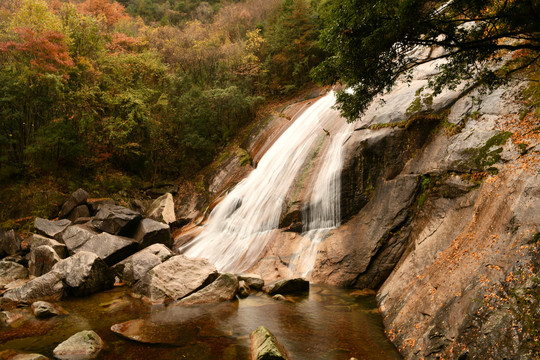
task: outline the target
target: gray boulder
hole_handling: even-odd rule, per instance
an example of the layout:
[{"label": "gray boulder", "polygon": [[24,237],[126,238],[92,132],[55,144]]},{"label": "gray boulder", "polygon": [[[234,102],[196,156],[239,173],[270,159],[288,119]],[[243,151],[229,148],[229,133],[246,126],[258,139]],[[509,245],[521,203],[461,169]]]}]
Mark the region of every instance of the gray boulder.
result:
[{"label": "gray boulder", "polygon": [[309,291],[309,283],[307,280],[300,278],[290,279],[280,280],[273,283],[265,287],[265,291],[270,295],[279,294],[288,294],[300,292],[304,292]]},{"label": "gray boulder", "polygon": [[113,199],[107,198],[103,198],[105,199],[95,199],[89,200],[88,199],[87,204],[90,210],[91,214],[95,214],[100,211],[103,207],[108,207],[116,205],[115,201]]},{"label": "gray boulder", "polygon": [[163,303],[178,300],[204,287],[216,279],[219,275],[216,269],[208,260],[199,258],[189,258],[182,255],[177,255],[158,265],[152,269],[138,282],[134,286],[133,291],[143,295],[150,301],[154,303]]},{"label": "gray boulder", "polygon": [[23,266],[17,263],[10,261],[0,261],[0,287],[3,287],[8,284],[16,280],[28,278],[28,270]]},{"label": "gray boulder", "polygon": [[4,298],[6,298],[21,303],[31,303],[39,300],[52,301],[59,301],[64,295],[65,288],[62,279],[62,275],[53,271],[36,278],[17,288],[9,290],[4,293]]},{"label": "gray boulder", "polygon": [[77,333],[72,336],[57,346],[53,351],[55,358],[63,360],[72,360],[95,359],[104,347],[104,343],[96,332],[90,330],[86,330]]},{"label": "gray boulder", "polygon": [[54,265],[62,260],[58,255],[56,251],[50,246],[46,245],[40,245],[42,246],[32,247],[30,253],[29,269],[30,275],[35,276],[40,276],[47,273],[52,269]]},{"label": "gray boulder", "polygon": [[146,273],[154,267],[160,264],[167,259],[172,256],[172,252],[167,247],[162,244],[154,244],[134,254],[113,266],[113,268],[119,277],[121,278],[129,285],[143,278]]},{"label": "gray boulder", "polygon": [[40,319],[44,319],[60,315],[62,313],[57,307],[52,304],[48,302],[42,301],[37,301],[33,303],[32,303],[31,307],[34,314],[36,318]]},{"label": "gray boulder", "polygon": [[129,236],[133,234],[139,222],[142,217],[140,213],[121,206],[107,206],[101,208],[92,221],[93,226],[105,232],[116,235],[125,235]]},{"label": "gray boulder", "polygon": [[150,245],[159,243],[171,248],[173,241],[170,231],[169,225],[150,219],[146,218],[141,221],[133,238],[139,243],[139,248],[142,249]]},{"label": "gray boulder", "polygon": [[226,273],[220,275],[217,279],[207,286],[200,290],[180,300],[177,304],[184,305],[188,305],[206,303],[216,303],[233,300],[238,290],[239,283],[235,275]]},{"label": "gray boulder", "polygon": [[51,247],[57,254],[61,258],[66,258],[67,252],[66,245],[59,242],[53,239],[48,238],[37,234],[33,234],[30,239],[29,242],[30,249],[36,248],[45,245]]},{"label": "gray boulder", "polygon": [[63,205],[59,214],[61,218],[67,217],[72,210],[79,205],[83,204],[87,201],[88,195],[86,191],[82,189],[77,189]]},{"label": "gray boulder", "polygon": [[126,258],[136,252],[138,248],[137,244],[133,239],[113,235],[106,233],[101,233],[91,237],[84,243],[75,249],[71,250],[75,253],[84,252],[90,252],[95,254],[101,258],[109,266],[110,266]]},{"label": "gray boulder", "polygon": [[112,288],[114,284],[114,277],[103,260],[97,255],[90,252],[82,251],[56,264],[50,273],[58,273],[63,278],[67,288],[68,293],[77,296],[84,296],[104,290]]},{"label": "gray boulder", "polygon": [[237,276],[239,281],[244,281],[247,286],[251,289],[256,290],[262,290],[264,286],[264,281],[259,275],[253,274],[238,274]]},{"label": "gray boulder", "polygon": [[16,254],[21,248],[21,240],[17,235],[14,230],[5,231],[0,228],[0,257],[2,257]]},{"label": "gray boulder", "polygon": [[68,252],[70,255],[74,254],[77,249],[83,245],[92,237],[99,234],[94,229],[88,226],[84,225],[75,225],[67,228],[62,235],[62,240],[66,245]]},{"label": "gray boulder", "polygon": [[277,340],[271,332],[265,326],[261,326],[250,334],[251,344],[251,360],[288,360],[287,354],[284,348]]},{"label": "gray boulder", "polygon": [[87,205],[83,204],[76,207],[71,211],[68,217],[68,219],[72,221],[73,222],[80,218],[86,218],[90,217],[90,213],[89,209]]},{"label": "gray boulder", "polygon": [[65,219],[54,221],[49,220],[37,217],[35,220],[34,226],[36,233],[51,238],[58,240],[62,238],[62,232],[71,224],[71,220]]},{"label": "gray boulder", "polygon": [[175,222],[176,218],[174,210],[174,202],[172,194],[166,193],[155,200],[151,205],[147,213],[148,217],[155,220],[168,224]]}]

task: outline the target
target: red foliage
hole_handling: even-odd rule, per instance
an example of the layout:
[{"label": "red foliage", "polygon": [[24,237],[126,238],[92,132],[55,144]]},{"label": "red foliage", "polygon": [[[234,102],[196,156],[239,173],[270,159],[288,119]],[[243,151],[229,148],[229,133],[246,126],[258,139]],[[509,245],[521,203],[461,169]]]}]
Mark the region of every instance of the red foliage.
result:
[{"label": "red foliage", "polygon": [[29,60],[30,65],[39,72],[48,73],[57,73],[75,65],[68,53],[68,48],[64,40],[64,36],[61,32],[55,31],[46,31],[42,33],[38,33],[28,28],[17,28],[15,31],[19,39],[16,41],[8,41],[0,43],[0,54],[9,54],[17,58],[21,56]]},{"label": "red foliage", "polygon": [[91,15],[97,18],[102,17],[105,21],[107,25],[111,26],[115,24],[119,21],[123,19],[129,19],[129,15],[125,11],[124,6],[114,1],[112,2],[108,0],[87,0],[80,4],[78,8],[80,12]]},{"label": "red foliage", "polygon": [[108,50],[113,52],[130,51],[136,52],[141,50],[145,45],[141,39],[136,37],[132,37],[122,33],[113,34],[111,43],[107,46]]}]

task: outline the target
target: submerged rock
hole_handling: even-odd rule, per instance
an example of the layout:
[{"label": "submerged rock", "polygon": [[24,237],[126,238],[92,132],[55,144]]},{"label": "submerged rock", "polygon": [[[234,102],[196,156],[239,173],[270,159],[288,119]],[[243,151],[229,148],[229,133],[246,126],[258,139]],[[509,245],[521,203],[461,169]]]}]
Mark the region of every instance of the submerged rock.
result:
[{"label": "submerged rock", "polygon": [[52,271],[35,279],[34,279],[19,287],[9,290],[4,293],[5,298],[21,303],[31,303],[39,300],[52,301],[58,301],[64,296],[65,290],[64,284],[62,280],[62,275],[56,272]]},{"label": "submerged rock", "polygon": [[86,330],[75,334],[57,346],[53,351],[55,357],[62,360],[75,360],[92,359],[96,358],[104,346],[104,343],[96,332]]},{"label": "submerged rock", "polygon": [[106,206],[101,208],[92,221],[92,225],[98,229],[99,229],[110,234],[119,235],[132,235],[139,221],[142,217],[140,213],[121,206]]},{"label": "submerged rock", "polygon": [[28,275],[28,270],[23,266],[15,262],[9,261],[0,261],[0,288],[16,280],[21,279],[25,279]]},{"label": "submerged rock", "polygon": [[232,274],[226,273],[220,275],[217,279],[207,286],[200,290],[180,300],[177,304],[182,305],[188,305],[206,303],[216,303],[233,300],[238,290],[238,279]]},{"label": "submerged rock", "polygon": [[136,342],[151,344],[165,344],[169,345],[182,346],[192,342],[199,331],[197,327],[187,325],[178,330],[176,326],[170,324],[163,326],[158,325],[143,319],[135,319],[111,326],[111,331]]},{"label": "submerged rock", "polygon": [[74,192],[70,197],[63,205],[59,214],[60,217],[65,217],[76,207],[86,202],[88,197],[88,193],[84,190],[79,188],[79,189]]},{"label": "submerged rock", "polygon": [[50,359],[40,354],[34,353],[21,353],[15,350],[8,350],[0,351],[0,359],[5,360],[48,360]]},{"label": "submerged rock", "polygon": [[145,248],[153,244],[163,244],[168,247],[172,247],[173,240],[171,235],[169,226],[161,222],[156,221],[152,219],[144,219],[140,222],[134,237],[135,241],[137,241],[140,249]]},{"label": "submerged rock", "polygon": [[189,258],[182,255],[176,255],[151,270],[134,286],[133,291],[143,295],[150,301],[156,303],[160,303],[178,300],[209,284],[218,277],[218,273],[216,269],[208,260],[199,258]]},{"label": "submerged rock", "polygon": [[147,213],[149,218],[168,224],[175,222],[176,218],[174,210],[174,202],[172,194],[168,193],[161,196],[154,201],[151,205]]},{"label": "submerged rock", "polygon": [[90,252],[82,251],[56,264],[51,273],[59,274],[63,278],[69,293],[75,296],[85,296],[93,293],[112,288],[114,283],[114,277],[103,260],[95,254]]},{"label": "submerged rock", "polygon": [[296,278],[294,279],[290,279],[280,280],[271,284],[266,286],[265,289],[266,292],[271,295],[276,294],[288,294],[309,291],[309,281],[301,278]]},{"label": "submerged rock", "polygon": [[21,248],[21,240],[17,235],[14,230],[5,231],[0,228],[0,257],[2,257],[16,254]]},{"label": "submerged rock", "polygon": [[251,342],[251,360],[287,360],[289,359],[286,352],[284,348],[277,340],[271,332],[264,326],[261,326],[252,332],[250,336]]},{"label": "submerged rock", "polygon": [[128,284],[131,284],[143,278],[147,272],[172,256],[172,252],[167,247],[162,244],[154,244],[134,254],[113,266],[114,271]]},{"label": "submerged rock", "polygon": [[61,239],[62,232],[65,231],[68,226],[71,225],[71,220],[65,219],[54,221],[49,220],[37,217],[35,220],[34,227],[37,233],[47,237],[57,239],[55,240]]},{"label": "submerged rock", "polygon": [[38,301],[33,303],[32,303],[31,307],[34,314],[38,319],[43,319],[51,317],[60,315],[62,312],[52,304],[44,301]]}]

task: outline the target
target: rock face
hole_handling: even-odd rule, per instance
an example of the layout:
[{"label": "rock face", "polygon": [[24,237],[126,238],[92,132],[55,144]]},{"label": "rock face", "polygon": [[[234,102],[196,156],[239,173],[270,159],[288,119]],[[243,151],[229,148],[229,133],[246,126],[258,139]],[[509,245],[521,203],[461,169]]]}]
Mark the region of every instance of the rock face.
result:
[{"label": "rock face", "polygon": [[65,217],[76,207],[81,204],[85,203],[88,197],[88,193],[85,190],[81,189],[77,189],[63,205],[59,214],[60,217]]},{"label": "rock face", "polygon": [[168,302],[180,299],[207,285],[218,277],[218,273],[214,266],[205,259],[192,258],[188,258],[182,255],[176,255],[151,270],[134,286],[133,291],[143,295],[153,302],[158,303]]},{"label": "rock face", "polygon": [[98,229],[99,229],[110,234],[128,236],[132,235],[136,228],[140,219],[142,218],[141,214],[127,208],[120,206],[107,206],[101,208],[92,221],[92,225]]},{"label": "rock face", "polygon": [[0,287],[3,287],[8,284],[16,280],[25,279],[28,275],[28,270],[23,266],[17,263],[10,261],[0,261]]},{"label": "rock face", "polygon": [[97,333],[91,331],[82,331],[75,334],[57,346],[53,351],[54,356],[58,359],[65,360],[74,360],[95,359],[104,347],[104,343]]},{"label": "rock face", "polygon": [[62,276],[56,272],[50,272],[32,280],[21,286],[4,293],[4,297],[13,301],[23,303],[31,303],[39,300],[50,301],[58,301],[64,296],[65,290],[64,284],[62,280]]},{"label": "rock face", "polygon": [[53,238],[57,240],[61,239],[62,232],[71,224],[71,220],[65,219],[54,221],[43,219],[38,217],[35,221],[34,226],[37,233],[46,237]]},{"label": "rock face", "polygon": [[56,264],[52,269],[51,273],[59,274],[65,283],[68,293],[77,296],[85,296],[100,291],[112,288],[114,283],[114,277],[103,260],[95,254],[90,252],[81,251],[70,257]]},{"label": "rock face", "polygon": [[220,275],[217,279],[207,286],[200,290],[180,300],[177,304],[183,305],[187,305],[207,303],[216,303],[233,300],[238,290],[239,283],[237,278],[232,274],[225,273]]},{"label": "rock face", "polygon": [[297,278],[291,279],[280,280],[266,286],[265,289],[266,292],[271,295],[276,294],[288,294],[309,291],[309,281],[301,278]]},{"label": "rock face", "polygon": [[251,342],[251,360],[287,360],[289,359],[284,348],[277,340],[274,336],[268,329],[263,326],[261,326],[252,332],[250,336]]},{"label": "rock face", "polygon": [[15,254],[19,251],[21,247],[21,243],[20,239],[14,231],[14,230],[5,231],[2,229],[0,229],[0,257],[8,256]]},{"label": "rock face", "polygon": [[174,203],[173,199],[172,194],[168,193],[162,196],[161,196],[154,201],[151,205],[147,213],[148,217],[155,220],[168,224],[175,222],[176,218],[174,210]]},{"label": "rock face", "polygon": [[113,268],[120,277],[129,285],[130,285],[143,278],[147,272],[172,256],[172,252],[167,247],[162,244],[154,244],[138,252],[113,266]]},{"label": "rock face", "polygon": [[95,254],[101,258],[106,264],[110,266],[124,259],[137,251],[137,244],[134,240],[127,238],[113,235],[106,233],[101,233],[90,237],[76,248],[69,249],[74,253],[85,252],[90,252]]},{"label": "rock face", "polygon": [[40,276],[47,273],[52,269],[54,265],[62,260],[58,255],[56,251],[50,246],[46,245],[40,245],[42,246],[32,247],[30,253],[29,269],[30,275],[36,276]]},{"label": "rock face", "polygon": [[168,247],[172,247],[172,238],[169,225],[150,219],[144,219],[140,222],[134,237],[134,238],[139,244],[139,248],[142,249],[153,244],[163,244]]}]

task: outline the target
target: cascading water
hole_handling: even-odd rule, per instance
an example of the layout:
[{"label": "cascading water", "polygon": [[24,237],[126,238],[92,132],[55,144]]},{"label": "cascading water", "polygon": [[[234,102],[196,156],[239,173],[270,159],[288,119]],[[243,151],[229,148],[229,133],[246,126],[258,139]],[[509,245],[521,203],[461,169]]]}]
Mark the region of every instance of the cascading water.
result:
[{"label": "cascading water", "polygon": [[290,267],[293,272],[307,273],[314,264],[317,245],[328,231],[338,225],[340,220],[340,174],[342,159],[342,144],[353,129],[332,107],[336,100],[332,91],[305,110],[268,150],[248,177],[241,182],[214,208],[203,231],[189,243],[180,248],[180,252],[191,257],[201,257],[209,259],[219,271],[240,272],[250,268],[259,258],[272,236],[272,232],[278,227],[286,196],[298,173],[302,170],[307,160],[321,144],[329,141],[316,181],[314,181],[304,227],[305,235],[311,240],[308,249],[299,248],[298,253],[291,261]]}]

